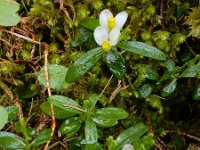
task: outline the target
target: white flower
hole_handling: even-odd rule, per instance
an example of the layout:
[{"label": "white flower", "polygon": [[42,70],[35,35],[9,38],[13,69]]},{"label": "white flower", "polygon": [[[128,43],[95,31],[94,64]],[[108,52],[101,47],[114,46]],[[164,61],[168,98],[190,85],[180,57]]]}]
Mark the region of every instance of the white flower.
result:
[{"label": "white flower", "polygon": [[102,26],[106,27],[108,31],[111,31],[113,28],[118,27],[120,29],[122,28],[126,21],[128,16],[127,12],[123,11],[119,13],[114,17],[113,16],[112,12],[110,10],[107,9],[103,10],[100,14],[99,23],[100,21],[100,26]]},{"label": "white flower", "polygon": [[100,14],[99,20],[100,24],[101,25],[97,27],[94,32],[94,37],[96,42],[100,47],[101,45],[104,52],[108,52],[111,48],[111,47],[116,45],[118,41],[120,34],[120,29],[122,28],[126,21],[128,16],[128,14],[124,11],[121,12],[116,15],[115,18],[114,18],[112,13],[107,9],[104,9]]},{"label": "white flower", "polygon": [[118,27],[114,27],[110,32],[109,34],[107,30],[104,26],[98,26],[94,31],[94,37],[96,42],[100,47],[101,45],[104,52],[108,52],[111,48],[111,46],[115,46],[117,44],[119,36],[120,36],[120,29]]}]

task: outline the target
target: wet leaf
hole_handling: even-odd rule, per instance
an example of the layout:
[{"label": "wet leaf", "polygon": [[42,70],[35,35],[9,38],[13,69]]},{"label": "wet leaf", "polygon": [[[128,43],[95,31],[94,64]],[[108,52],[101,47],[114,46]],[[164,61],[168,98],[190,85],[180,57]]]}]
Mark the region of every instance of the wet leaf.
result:
[{"label": "wet leaf", "polygon": [[170,59],[169,58],[166,62],[167,68],[169,72],[170,72],[174,71],[175,65],[175,64],[174,60]]},{"label": "wet leaf", "polygon": [[117,120],[113,119],[114,120],[103,119],[95,118],[94,116],[93,120],[98,127],[111,127],[117,124],[119,122]]},{"label": "wet leaf", "polygon": [[112,107],[105,107],[107,108],[98,109],[95,113],[94,118],[101,120],[118,120],[126,118],[128,115],[128,113],[124,110],[118,108]]},{"label": "wet leaf", "polygon": [[54,105],[62,109],[72,113],[77,113],[75,114],[82,113],[75,108],[80,108],[80,105],[75,101],[67,97],[60,95],[52,95],[54,96],[50,96],[48,99],[49,102]]},{"label": "wet leaf", "polygon": [[1,131],[0,134],[0,146],[1,148],[10,149],[24,149],[25,147],[25,139],[22,138],[17,135],[13,134],[13,133]]},{"label": "wet leaf", "polygon": [[195,77],[199,72],[200,74],[200,65],[193,65],[193,66],[186,68],[180,76],[181,77]]},{"label": "wet leaf", "polygon": [[166,57],[164,53],[155,47],[151,46],[141,42],[133,41],[125,41],[121,42],[116,46],[123,49],[127,51],[133,52],[133,53],[148,57],[153,58],[159,60],[166,60]]},{"label": "wet leaf", "polygon": [[53,137],[51,135],[51,129],[47,128],[45,129],[43,129],[38,135],[31,143],[32,148],[33,147],[38,146],[48,141],[53,139]]},{"label": "wet leaf", "polygon": [[125,130],[121,133],[120,134],[116,139],[117,146],[116,147],[115,146],[113,150],[120,150],[125,144],[129,144],[134,143],[134,141],[138,140],[144,133],[148,131],[147,127],[145,125],[141,124],[137,124],[136,126],[132,127],[129,128]]},{"label": "wet leaf", "polygon": [[19,16],[16,12],[19,10],[20,6],[16,1],[12,0],[0,0],[0,26],[11,26],[15,25],[20,21],[20,17]]},{"label": "wet leaf", "polygon": [[144,72],[143,73],[144,77],[150,80],[158,80],[159,76],[157,72],[154,71],[151,67],[147,66],[146,65]]},{"label": "wet leaf", "polygon": [[98,139],[97,128],[95,124],[92,120],[86,120],[85,123],[85,140],[86,144],[92,144],[96,143]]},{"label": "wet leaf", "polygon": [[115,50],[110,50],[110,51],[106,53],[106,62],[109,69],[112,73],[113,75],[119,79],[122,79],[124,76],[126,71],[125,64],[123,57]]},{"label": "wet leaf", "polygon": [[78,117],[72,117],[74,118],[70,118],[64,121],[61,125],[59,129],[62,134],[66,135],[67,138],[69,138],[76,134],[76,133],[79,129],[81,126],[82,122],[80,118]]},{"label": "wet leaf", "polygon": [[139,90],[139,93],[140,97],[145,97],[151,94],[152,90],[153,90],[152,85],[148,84],[144,84]]},{"label": "wet leaf", "polygon": [[[55,119],[65,119],[76,115],[77,113],[70,112],[61,108],[54,106]],[[49,102],[45,102],[41,104],[40,107],[44,113],[51,117],[52,116],[51,113],[51,109],[50,104]]]},{"label": "wet leaf", "polygon": [[177,79],[173,79],[171,82],[165,85],[161,92],[161,95],[164,97],[166,97],[170,95],[175,91],[177,84]]},{"label": "wet leaf", "polygon": [[97,62],[100,58],[103,52],[102,51],[100,47],[96,48],[87,52],[84,54],[69,67],[66,77],[66,82],[70,83],[74,82],[78,79],[93,67]]},{"label": "wet leaf", "polygon": [[[64,87],[66,88],[65,76],[66,76],[68,69],[65,67],[61,65],[54,64],[50,64],[49,66],[48,64],[48,69],[49,77],[50,87],[53,89],[60,90],[64,88]],[[45,74],[45,70],[44,66],[43,66],[40,71],[38,75],[38,79],[41,85],[42,84],[44,86],[46,85]]]},{"label": "wet leaf", "polygon": [[7,108],[5,108],[1,106],[0,107],[0,115],[1,113],[0,118],[0,131],[8,121],[8,113],[6,109]]}]

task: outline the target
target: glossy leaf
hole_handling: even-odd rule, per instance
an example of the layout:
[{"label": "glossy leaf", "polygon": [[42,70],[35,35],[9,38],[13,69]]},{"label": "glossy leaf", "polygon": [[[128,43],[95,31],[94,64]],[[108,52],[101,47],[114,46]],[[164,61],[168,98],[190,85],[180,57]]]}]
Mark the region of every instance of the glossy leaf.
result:
[{"label": "glossy leaf", "polygon": [[70,44],[71,44],[72,47],[76,47],[79,46],[88,40],[90,32],[86,29],[84,28],[79,28],[77,35],[76,33],[75,35],[72,39]]},{"label": "glossy leaf", "polygon": [[106,119],[102,119],[96,118],[94,116],[93,120],[98,127],[111,127],[117,124],[118,122],[118,121],[114,119],[110,120]]},{"label": "glossy leaf", "polygon": [[200,100],[200,84],[198,84],[198,85],[194,91],[192,96],[193,100]]},{"label": "glossy leaf", "polygon": [[170,72],[174,71],[175,67],[175,63],[174,60],[170,59],[169,58],[166,62],[167,68],[169,72]]},{"label": "glossy leaf", "polygon": [[19,16],[16,12],[19,10],[20,6],[16,1],[12,0],[0,0],[0,26],[11,26],[15,25],[20,21],[20,17]]},{"label": "glossy leaf", "polygon": [[98,109],[95,113],[94,118],[101,120],[118,120],[126,118],[128,115],[128,113],[124,110],[118,108],[112,107],[105,107],[107,108]]},{"label": "glossy leaf", "polygon": [[88,18],[80,22],[80,25],[90,30],[94,31],[94,30],[98,25],[99,27],[99,20],[95,18]]},{"label": "glossy leaf", "polygon": [[92,120],[86,120],[85,123],[85,140],[86,144],[92,144],[96,143],[98,139],[97,128],[95,124]]},{"label": "glossy leaf", "polygon": [[12,133],[8,132],[1,131],[0,134],[0,146],[1,148],[10,149],[24,149],[26,144],[25,145],[25,140],[17,135]]},{"label": "glossy leaf", "polygon": [[0,107],[0,115],[1,113],[0,118],[0,131],[2,129],[7,122],[8,120],[8,113],[6,109],[7,108],[5,108],[1,106]]},{"label": "glossy leaf", "polygon": [[141,124],[137,124],[136,126],[132,127],[129,128],[125,130],[121,133],[120,134],[116,139],[117,146],[113,148],[115,149],[112,150],[119,150],[126,144],[130,144],[135,142],[133,141],[135,141],[141,137],[144,133],[148,131],[147,127],[145,125]]},{"label": "glossy leaf", "polygon": [[151,94],[152,90],[153,90],[152,85],[148,84],[144,84],[139,90],[139,93],[140,97],[145,97]]},{"label": "glossy leaf", "polygon": [[[56,120],[57,119],[65,119],[76,115],[77,113],[70,112],[61,108],[54,106],[54,111]],[[40,107],[44,113],[51,117],[52,116],[51,113],[51,109],[50,104],[49,102],[45,102],[41,104]]]},{"label": "glossy leaf", "polygon": [[33,147],[38,146],[48,141],[53,139],[53,137],[51,135],[51,129],[47,128],[45,129],[43,129],[31,143],[32,148]]},{"label": "glossy leaf", "polygon": [[79,129],[81,126],[82,122],[80,118],[78,117],[72,117],[74,118],[70,118],[64,121],[61,125],[59,129],[62,134],[66,135],[67,138],[69,138],[76,134],[76,133]]},{"label": "glossy leaf", "polygon": [[159,60],[166,60],[166,57],[164,53],[155,47],[151,46],[141,42],[133,41],[125,41],[121,42],[116,46],[123,49],[127,51],[133,52],[133,53],[148,57],[153,58]]},{"label": "glossy leaf", "polygon": [[122,79],[124,76],[126,71],[125,64],[123,57],[115,50],[110,50],[110,51],[106,53],[106,62],[109,69],[112,73],[113,75],[119,79]]},{"label": "glossy leaf", "polygon": [[199,72],[200,74],[200,65],[193,65],[193,66],[186,68],[180,76],[181,77],[195,77]]},{"label": "glossy leaf", "polygon": [[48,99],[49,102],[55,106],[56,106],[71,113],[75,113],[77,114],[82,112],[80,111],[76,110],[80,108],[80,105],[75,101],[67,97],[60,95],[52,95],[54,96],[50,96]]},{"label": "glossy leaf", "polygon": [[69,67],[66,77],[66,82],[70,83],[74,82],[78,79],[93,67],[97,62],[100,58],[103,52],[102,51],[100,47],[96,48],[87,52],[84,54]]},{"label": "glossy leaf", "polygon": [[[48,64],[48,69],[49,77],[50,87],[53,89],[59,90],[63,89],[66,84],[65,79],[65,77],[67,73],[68,69],[65,67],[60,65],[54,64],[50,64],[49,66]],[[43,66],[38,75],[38,79],[41,85],[42,84],[44,86],[46,85],[45,74],[45,70],[44,66]]]},{"label": "glossy leaf", "polygon": [[177,79],[173,79],[171,82],[165,85],[161,92],[161,95],[164,97],[166,97],[170,95],[175,91],[177,84]]},{"label": "glossy leaf", "polygon": [[8,122],[12,121],[14,119],[18,116],[18,107],[17,107],[13,105],[6,107],[6,109],[8,113]]},{"label": "glossy leaf", "polygon": [[158,80],[159,76],[157,72],[154,71],[151,67],[147,66],[146,66],[143,74],[146,79],[153,80]]}]

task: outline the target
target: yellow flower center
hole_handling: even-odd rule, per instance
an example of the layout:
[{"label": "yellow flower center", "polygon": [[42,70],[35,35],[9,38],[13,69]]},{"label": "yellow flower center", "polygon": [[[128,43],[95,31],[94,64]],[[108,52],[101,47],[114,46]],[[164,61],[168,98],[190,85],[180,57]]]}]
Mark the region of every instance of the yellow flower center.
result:
[{"label": "yellow flower center", "polygon": [[108,52],[111,48],[111,46],[108,40],[105,40],[102,44],[102,48],[104,52]]},{"label": "yellow flower center", "polygon": [[114,17],[109,17],[107,21],[108,26],[111,31],[112,27],[113,29],[116,24],[115,19]]}]

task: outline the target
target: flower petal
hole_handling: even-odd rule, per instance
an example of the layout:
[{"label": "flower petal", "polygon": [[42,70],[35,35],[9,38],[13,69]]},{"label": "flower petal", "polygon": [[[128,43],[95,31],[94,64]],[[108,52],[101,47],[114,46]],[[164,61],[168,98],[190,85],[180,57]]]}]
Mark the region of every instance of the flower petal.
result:
[{"label": "flower petal", "polygon": [[113,17],[113,15],[111,11],[107,9],[103,9],[105,10],[101,11],[99,19],[100,25],[106,27],[107,29],[107,22],[109,17]]},{"label": "flower petal", "polygon": [[108,40],[108,33],[106,28],[102,26],[98,26],[94,31],[94,36],[95,40],[98,45],[102,45],[102,43],[106,40]]},{"label": "flower petal", "polygon": [[117,27],[116,27],[112,29],[109,35],[109,39],[111,46],[115,46],[117,44],[120,34],[120,29]]},{"label": "flower petal", "polygon": [[128,15],[128,13],[124,11],[123,11],[119,13],[115,16],[116,26],[121,29],[125,23],[127,19]]}]

